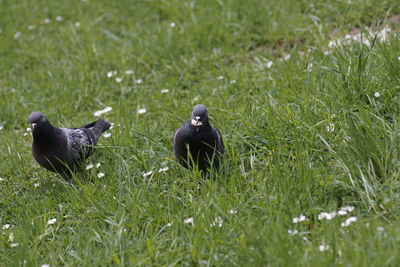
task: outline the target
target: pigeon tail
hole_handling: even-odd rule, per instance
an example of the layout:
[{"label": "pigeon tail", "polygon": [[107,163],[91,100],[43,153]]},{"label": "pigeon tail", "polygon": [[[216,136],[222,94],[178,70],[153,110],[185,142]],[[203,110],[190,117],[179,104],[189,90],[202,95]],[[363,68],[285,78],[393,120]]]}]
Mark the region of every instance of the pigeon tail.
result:
[{"label": "pigeon tail", "polygon": [[103,119],[100,119],[96,121],[82,127],[82,128],[91,129],[94,133],[97,139],[103,132],[104,132],[110,128],[111,126],[111,124]]}]

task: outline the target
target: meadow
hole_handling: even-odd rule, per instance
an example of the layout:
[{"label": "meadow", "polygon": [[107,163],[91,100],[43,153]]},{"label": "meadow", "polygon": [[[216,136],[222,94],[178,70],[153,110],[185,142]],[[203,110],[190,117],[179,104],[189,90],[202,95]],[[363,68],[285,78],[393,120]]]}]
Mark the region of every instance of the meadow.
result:
[{"label": "meadow", "polygon": [[[26,0],[16,1],[0,0],[0,266],[9,266],[328,266],[398,266],[400,262],[400,54],[400,7],[397,0],[350,0],[346,1],[274,0],[257,1],[224,0],[52,1]],[[95,112],[108,107],[113,109],[100,116],[114,124],[109,136],[103,136],[96,152],[70,183],[38,166],[31,154],[32,138],[27,118],[31,111],[42,111],[55,126],[76,127],[96,120]],[[226,148],[221,168],[205,178],[194,170],[187,170],[178,165],[173,156],[172,141],[175,130],[189,118],[193,106],[199,103],[207,105],[213,125],[220,129]]]}]

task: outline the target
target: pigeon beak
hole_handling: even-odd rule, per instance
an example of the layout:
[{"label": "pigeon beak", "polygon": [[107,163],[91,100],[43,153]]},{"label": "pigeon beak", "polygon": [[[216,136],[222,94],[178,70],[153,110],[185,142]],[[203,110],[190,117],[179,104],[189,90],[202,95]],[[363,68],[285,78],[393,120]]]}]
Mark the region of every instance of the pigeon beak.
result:
[{"label": "pigeon beak", "polygon": [[197,127],[200,126],[204,125],[203,124],[200,119],[201,118],[200,116],[196,116],[195,118],[191,120],[191,124]]}]

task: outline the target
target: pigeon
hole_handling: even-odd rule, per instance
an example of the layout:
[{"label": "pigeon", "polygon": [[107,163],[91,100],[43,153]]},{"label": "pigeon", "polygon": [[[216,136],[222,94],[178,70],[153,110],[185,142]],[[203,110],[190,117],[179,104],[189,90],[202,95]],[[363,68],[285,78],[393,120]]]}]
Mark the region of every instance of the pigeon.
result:
[{"label": "pigeon", "polygon": [[186,168],[196,167],[201,171],[208,174],[208,169],[211,167],[215,168],[219,166],[220,158],[225,150],[221,134],[218,129],[212,126],[209,122],[208,112],[206,106],[202,104],[199,104],[194,106],[191,118],[181,127],[175,132],[174,141],[174,153],[177,160],[180,164]]},{"label": "pigeon", "polygon": [[78,170],[83,160],[92,154],[99,137],[102,133],[110,128],[111,124],[104,120],[100,119],[87,125],[77,128],[60,128],[54,127],[44,115],[40,112],[32,112],[28,118],[32,126],[33,141],[32,146],[32,152],[33,156],[38,163],[47,170],[61,174],[64,178],[71,178],[71,172]]}]

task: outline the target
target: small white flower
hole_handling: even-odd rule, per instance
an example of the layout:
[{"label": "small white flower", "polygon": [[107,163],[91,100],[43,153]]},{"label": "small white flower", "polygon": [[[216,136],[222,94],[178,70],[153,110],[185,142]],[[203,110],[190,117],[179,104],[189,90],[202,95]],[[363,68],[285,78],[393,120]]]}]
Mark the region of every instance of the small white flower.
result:
[{"label": "small white flower", "polygon": [[145,177],[150,176],[153,172],[154,171],[149,171],[145,173],[144,172],[143,177]]},{"label": "small white flower", "polygon": [[375,92],[374,95],[375,98],[379,98],[381,96],[379,92]]},{"label": "small white flower", "polygon": [[0,178],[0,182],[6,180],[4,178]]},{"label": "small white flower", "polygon": [[122,77],[116,77],[115,80],[117,83],[121,83],[122,81]]},{"label": "small white flower", "polygon": [[343,227],[347,227],[352,223],[357,221],[357,217],[352,216],[354,217],[349,217],[349,218],[344,221],[346,222],[342,222],[341,225]]},{"label": "small white flower", "polygon": [[338,212],[339,213],[337,214],[342,216],[347,214],[347,211],[343,210],[339,210]]},{"label": "small white flower", "polygon": [[271,68],[273,64],[273,62],[271,61],[267,61],[266,66],[266,68]]},{"label": "small white flower", "polygon": [[218,76],[217,79],[220,80],[224,79],[224,76]]},{"label": "small white flower", "polygon": [[294,229],[295,230],[288,229],[288,234],[290,235],[294,235],[298,234],[298,230]]},{"label": "small white flower", "polygon": [[56,16],[56,21],[63,21],[63,17],[61,16]]},{"label": "small white flower", "polygon": [[227,213],[232,214],[236,214],[239,212],[236,210],[231,209],[227,211],[229,212]]},{"label": "small white flower", "polygon": [[384,231],[384,227],[379,226],[375,229],[377,229],[377,231],[382,232]]},{"label": "small white flower", "polygon": [[100,178],[104,177],[106,175],[102,172],[101,172],[97,174],[97,177]]},{"label": "small white flower", "polygon": [[217,227],[222,227],[223,221],[224,220],[220,217],[215,218],[214,221],[209,225],[212,227],[219,226]]},{"label": "small white flower", "polygon": [[14,34],[14,39],[18,39],[21,35],[21,31],[20,33],[19,31]]},{"label": "small white flower", "polygon": [[191,218],[184,219],[184,223],[187,224],[192,224],[192,226],[194,222],[193,217],[189,217]]},{"label": "small white flower", "polygon": [[137,110],[137,114],[145,114],[147,111],[147,109],[145,108],[141,108]]},{"label": "small white flower", "polygon": [[111,137],[111,133],[106,133],[108,132],[104,133],[101,135],[105,138],[107,138]]},{"label": "small white flower", "polygon": [[27,133],[28,132],[31,132],[32,130],[32,129],[28,127],[29,128],[26,128]]},{"label": "small white flower", "polygon": [[28,136],[28,133],[25,132],[23,135],[24,137]]},{"label": "small white flower", "polygon": [[4,230],[5,230],[9,229],[10,225],[11,224],[4,224],[2,228]]},{"label": "small white flower", "polygon": [[116,70],[112,70],[112,71],[107,72],[107,77],[110,78],[116,75],[117,73],[117,71]]},{"label": "small white flower", "polygon": [[86,166],[86,170],[89,170],[93,168],[94,167],[93,164],[90,164]]},{"label": "small white flower", "polygon": [[335,128],[335,124],[334,123],[330,123],[326,128],[327,131],[331,133],[334,132]]},{"label": "small white flower", "polygon": [[336,211],[335,213],[334,211],[329,213],[327,212],[323,212],[318,215],[318,220],[320,220],[324,219],[329,220],[333,219],[336,215]]},{"label": "small white flower", "polygon": [[114,123],[110,123],[111,125],[109,129],[109,130],[113,129],[115,124]]},{"label": "small white flower", "polygon": [[0,126],[0,130],[3,130],[3,126],[1,124]]},{"label": "small white flower", "polygon": [[236,82],[236,80],[232,80],[231,79],[230,84],[235,84]]},{"label": "small white flower", "polygon": [[39,187],[40,185],[40,183],[34,183],[34,187]]},{"label": "small white flower", "polygon": [[139,79],[134,81],[136,84],[141,84],[143,82],[142,79]]},{"label": "small white flower", "polygon": [[339,46],[340,42],[340,40],[334,41],[336,40],[330,40],[328,44],[329,49],[330,48],[333,48],[337,46]]},{"label": "small white flower", "polygon": [[326,251],[330,248],[329,247],[328,245],[321,244],[319,247],[319,251],[322,252]]},{"label": "small white flower", "polygon": [[166,224],[166,227],[171,227],[173,224],[173,222],[170,222]]},{"label": "small white flower", "polygon": [[297,223],[302,222],[306,220],[306,217],[303,215],[298,216],[300,217],[296,217],[292,219],[292,221],[293,223]]},{"label": "small white flower", "polygon": [[58,220],[55,218],[51,219],[46,223],[49,225],[55,224],[54,223]]},{"label": "small white flower", "polygon": [[134,71],[132,70],[126,70],[125,73],[126,75],[130,75],[134,74]]},{"label": "small white flower", "polygon": [[165,166],[167,167],[160,168],[158,172],[161,173],[161,172],[165,172],[169,170],[169,167]]},{"label": "small white flower", "polygon": [[42,264],[41,267],[50,267],[50,264]]},{"label": "small white flower", "polygon": [[101,166],[101,163],[97,163],[95,167],[98,168]]},{"label": "small white flower", "polygon": [[353,206],[343,206],[345,207],[341,207],[340,210],[349,211],[347,212],[351,212],[355,209],[354,208]]},{"label": "small white flower", "polygon": [[79,28],[81,26],[80,22],[76,22],[75,25],[75,27]]},{"label": "small white flower", "polygon": [[28,30],[32,30],[36,28],[36,26],[34,25],[28,25],[27,29],[28,27]]},{"label": "small white flower", "polygon": [[44,24],[49,24],[50,23],[50,19],[49,18],[45,18],[43,21]]},{"label": "small white flower", "polygon": [[8,240],[8,241],[12,241],[10,242],[14,241],[14,235],[12,231],[9,235]]},{"label": "small white flower", "polygon": [[285,55],[283,59],[286,61],[290,59],[292,57],[290,56],[292,55],[289,54]]},{"label": "small white flower", "polygon": [[330,50],[326,50],[322,53],[325,53],[323,54],[327,56],[332,54],[332,51]]},{"label": "small white flower", "polygon": [[173,28],[177,25],[176,24],[175,22],[171,22],[170,25],[171,28]]},{"label": "small white flower", "polygon": [[399,62],[400,60],[400,55],[398,58]]},{"label": "small white flower", "polygon": [[169,92],[169,89],[162,89],[161,92],[163,94],[165,94]]},{"label": "small white flower", "polygon": [[19,246],[19,243],[14,243],[10,244],[11,247],[14,248]]},{"label": "small white flower", "polygon": [[95,112],[94,113],[95,116],[98,117],[102,115],[111,111],[112,109],[112,107],[107,107],[103,109]]}]

